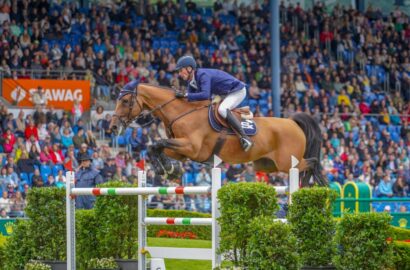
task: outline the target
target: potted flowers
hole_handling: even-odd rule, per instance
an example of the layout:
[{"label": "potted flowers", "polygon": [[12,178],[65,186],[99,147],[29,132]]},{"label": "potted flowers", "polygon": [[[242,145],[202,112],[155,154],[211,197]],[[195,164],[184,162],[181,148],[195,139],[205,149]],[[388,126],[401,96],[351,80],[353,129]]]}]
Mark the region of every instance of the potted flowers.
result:
[{"label": "potted flowers", "polygon": [[116,262],[112,257],[108,258],[103,258],[99,259],[97,258],[91,259],[88,263],[88,268],[86,269],[93,270],[119,270],[118,264]]}]

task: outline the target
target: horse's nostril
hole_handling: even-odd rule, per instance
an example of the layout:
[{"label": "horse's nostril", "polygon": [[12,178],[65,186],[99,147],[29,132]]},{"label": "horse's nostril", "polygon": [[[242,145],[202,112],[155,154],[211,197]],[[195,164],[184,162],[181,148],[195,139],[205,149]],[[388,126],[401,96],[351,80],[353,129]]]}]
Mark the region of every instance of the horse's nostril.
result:
[{"label": "horse's nostril", "polygon": [[112,130],[117,130],[117,126],[115,124],[113,127],[112,125]]}]

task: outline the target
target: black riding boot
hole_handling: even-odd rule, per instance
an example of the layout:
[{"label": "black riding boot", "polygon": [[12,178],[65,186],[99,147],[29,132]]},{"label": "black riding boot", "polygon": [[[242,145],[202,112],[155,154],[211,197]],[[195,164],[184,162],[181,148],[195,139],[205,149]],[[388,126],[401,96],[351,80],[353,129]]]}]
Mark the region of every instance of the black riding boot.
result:
[{"label": "black riding boot", "polygon": [[253,143],[248,136],[244,132],[240,122],[239,121],[232,113],[228,108],[227,110],[227,115],[226,119],[231,128],[233,128],[238,135],[239,133],[240,138],[240,142],[242,147],[245,152],[249,151],[253,144]]}]

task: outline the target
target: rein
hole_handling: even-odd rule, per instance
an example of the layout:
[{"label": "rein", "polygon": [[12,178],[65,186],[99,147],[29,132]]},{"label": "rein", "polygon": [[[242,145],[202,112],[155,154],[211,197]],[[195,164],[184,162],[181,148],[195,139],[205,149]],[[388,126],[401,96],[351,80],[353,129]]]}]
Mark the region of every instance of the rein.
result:
[{"label": "rein", "polygon": [[[127,120],[122,120],[123,116],[120,116],[114,113],[113,117],[117,117],[123,127],[124,128],[125,128],[132,122],[140,118],[140,117],[144,117],[149,114],[151,114],[157,111],[158,110],[165,116],[161,109],[172,102],[178,98],[175,97],[161,104],[154,107],[154,108],[143,114],[141,114],[133,119],[131,119],[131,113],[135,102],[139,107],[142,113],[143,109],[143,106],[138,102],[137,95],[137,94],[134,90],[134,92],[130,92],[122,96],[121,98],[129,94],[132,94],[131,103],[130,101],[129,108],[127,118]],[[190,110],[178,116],[174,119],[170,121],[166,128],[167,131],[171,137],[174,137],[174,132],[173,134],[172,128],[173,124],[180,119],[194,112],[210,106],[212,104],[208,104]],[[150,121],[148,124],[144,124],[143,127],[144,127],[152,123],[154,121]]]}]

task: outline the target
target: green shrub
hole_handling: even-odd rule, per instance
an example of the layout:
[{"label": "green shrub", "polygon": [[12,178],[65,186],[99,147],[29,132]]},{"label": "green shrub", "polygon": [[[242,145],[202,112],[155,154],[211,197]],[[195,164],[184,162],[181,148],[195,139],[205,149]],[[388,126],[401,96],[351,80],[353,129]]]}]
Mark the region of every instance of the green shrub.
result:
[{"label": "green shrub", "polygon": [[[211,240],[211,226],[177,226],[165,225],[161,226],[157,225],[148,226],[147,235],[149,237],[156,237],[161,230],[165,230],[179,233],[186,232],[192,232],[192,234],[196,235],[198,239]],[[147,210],[147,216],[152,217],[182,217],[205,218],[210,218],[211,215],[203,213],[193,212],[181,210],[168,210],[152,209]]]},{"label": "green shrub", "polygon": [[24,269],[27,270],[52,270],[52,267],[49,265],[39,262],[30,262],[26,264]]},{"label": "green shrub", "polygon": [[220,201],[220,207],[221,217],[217,219],[221,227],[221,234],[220,251],[224,254],[226,259],[234,262],[234,264],[240,266],[245,263],[242,259],[246,258],[246,249],[250,235],[249,225],[251,220],[256,217],[265,217],[274,219],[278,208],[276,193],[274,187],[261,183],[238,183],[236,184],[228,184],[222,187],[218,192],[218,197]]},{"label": "green shrub", "polygon": [[66,219],[65,212],[66,208],[65,199],[66,194],[65,189],[44,187],[46,188],[33,188],[29,190],[27,197],[28,204],[25,210],[26,213],[31,222],[29,223],[29,234],[36,247],[33,255],[36,259],[61,261],[66,259]]},{"label": "green shrub", "polygon": [[246,264],[250,270],[257,270],[261,269],[268,270],[276,270],[299,269],[299,256],[295,250],[296,242],[296,237],[292,234],[290,225],[284,223],[279,221],[274,221],[269,217],[255,217],[249,227],[249,233],[251,236],[248,243],[247,250]]},{"label": "green shrub", "polygon": [[406,242],[400,242],[396,241],[391,243],[393,249],[394,259],[394,269],[399,270],[410,270],[410,243]]},{"label": "green shrub", "polygon": [[35,243],[35,239],[31,238],[31,232],[30,230],[34,225],[31,220],[26,220],[18,219],[14,224],[13,232],[8,238],[3,248],[3,256],[2,261],[0,264],[2,266],[0,269],[8,270],[23,269],[27,262],[35,258],[34,255],[36,247]]},{"label": "green shrub", "polygon": [[391,233],[391,225],[390,227],[391,216],[385,213],[358,213],[354,214],[345,214],[338,225],[336,240],[341,249],[340,253],[335,258],[335,264],[339,269],[350,270],[362,269],[365,270],[375,270],[388,269],[393,260],[392,251],[392,246],[388,244],[387,240]]},{"label": "green shrub", "polygon": [[97,222],[97,220],[94,209],[86,210],[82,210],[78,209],[80,210],[76,210],[76,258],[79,269],[83,269],[87,267],[86,263],[93,258],[99,257],[98,248],[99,244],[96,236],[96,232],[99,228]]},{"label": "green shrub", "polygon": [[[97,228],[96,233],[96,238],[98,242],[98,250],[101,257],[110,257],[126,259],[134,258],[137,253],[138,221],[138,196],[99,196],[96,200],[94,208],[96,217]],[[117,181],[112,181],[99,185],[99,187],[133,187],[133,185]]]},{"label": "green shrub", "polygon": [[335,232],[335,221],[333,217],[331,208],[332,204],[336,198],[336,192],[328,188],[317,187],[307,188],[299,190],[292,195],[292,203],[289,208],[288,219],[292,225],[292,229],[297,239],[297,243],[296,248],[301,258],[302,265],[307,266],[326,266],[331,265],[332,259],[336,252],[336,246],[333,240]]}]

